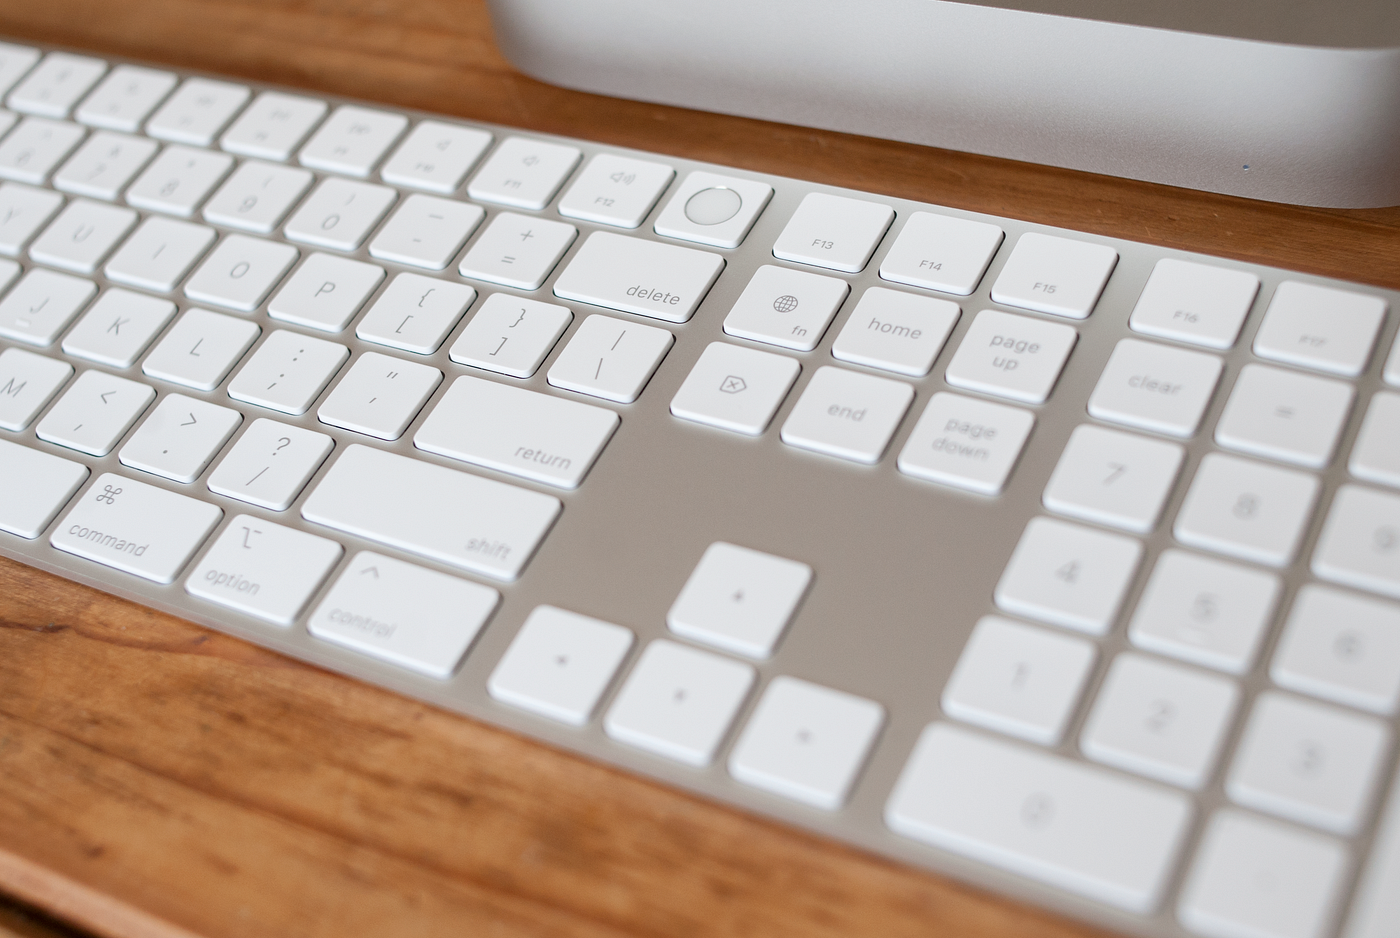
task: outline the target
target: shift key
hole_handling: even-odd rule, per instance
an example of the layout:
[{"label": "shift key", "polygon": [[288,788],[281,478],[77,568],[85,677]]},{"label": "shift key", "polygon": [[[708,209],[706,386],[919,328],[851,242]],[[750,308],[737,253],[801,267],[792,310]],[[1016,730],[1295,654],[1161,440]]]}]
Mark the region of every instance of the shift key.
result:
[{"label": "shift key", "polygon": [[560,297],[675,323],[688,321],[723,269],[725,262],[718,254],[604,232],[594,232],[586,241],[554,284],[554,293]]}]

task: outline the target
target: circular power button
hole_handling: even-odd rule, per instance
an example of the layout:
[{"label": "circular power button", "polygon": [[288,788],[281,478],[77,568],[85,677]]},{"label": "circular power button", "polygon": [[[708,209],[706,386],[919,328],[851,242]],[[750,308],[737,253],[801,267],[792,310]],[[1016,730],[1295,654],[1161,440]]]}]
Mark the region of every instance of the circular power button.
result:
[{"label": "circular power button", "polygon": [[695,193],[685,204],[685,216],[694,224],[704,226],[718,225],[731,219],[738,213],[742,206],[742,199],[738,193],[731,189],[718,187],[711,187]]}]

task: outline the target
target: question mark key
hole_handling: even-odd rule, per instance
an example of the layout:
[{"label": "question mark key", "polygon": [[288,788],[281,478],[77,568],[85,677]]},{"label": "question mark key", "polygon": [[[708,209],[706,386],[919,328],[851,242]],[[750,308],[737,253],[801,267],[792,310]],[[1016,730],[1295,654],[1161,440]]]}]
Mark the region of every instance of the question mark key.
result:
[{"label": "question mark key", "polygon": [[326,434],[284,424],[268,418],[260,418],[254,421],[217,466],[208,481],[209,488],[215,493],[276,511],[286,510],[296,498],[333,449],[333,440]]}]

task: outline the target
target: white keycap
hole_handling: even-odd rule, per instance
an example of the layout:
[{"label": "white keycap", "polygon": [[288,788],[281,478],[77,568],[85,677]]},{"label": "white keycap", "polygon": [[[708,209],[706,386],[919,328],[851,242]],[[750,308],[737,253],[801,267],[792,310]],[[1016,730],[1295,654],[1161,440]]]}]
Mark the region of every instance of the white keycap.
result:
[{"label": "white keycap", "polygon": [[176,314],[176,305],[169,301],[146,296],[118,288],[111,288],[102,295],[64,339],[62,346],[65,353],[117,368],[126,368],[132,365],[154,338]]},{"label": "white keycap", "polygon": [[1107,246],[1032,232],[1021,235],[992,288],[991,295],[994,302],[1077,319],[1086,318],[1093,309],[1118,259],[1117,252]]},{"label": "white keycap", "polygon": [[251,96],[248,88],[230,83],[197,78],[186,80],[166,101],[146,124],[146,131],[150,136],[169,141],[203,147],[211,145],[218,134]]},{"label": "white keycap", "polygon": [[313,168],[362,178],[367,177],[373,167],[404,131],[409,121],[402,115],[345,104],[337,108],[302,148],[298,156],[300,164]]},{"label": "white keycap", "polygon": [[1120,604],[1138,566],[1143,549],[1140,541],[1038,516],[1028,524],[995,590],[996,604],[1006,611],[1097,635],[1106,633],[1115,619]]},{"label": "white keycap", "polygon": [[1195,933],[1214,938],[1324,938],[1348,863],[1346,851],[1335,841],[1234,811],[1221,811],[1211,819],[1179,903],[1178,914],[1183,924]]},{"label": "white keycap", "polygon": [[646,647],[604,719],[606,734],[619,741],[697,767],[708,765],[754,681],[754,670],[751,666],[665,640],[656,640]]},{"label": "white keycap", "polygon": [[824,366],[816,371],[781,428],[781,439],[789,445],[840,458],[873,465],[879,461],[913,400],[915,390],[906,383],[867,375],[831,366]]},{"label": "white keycap", "polygon": [[707,346],[672,400],[669,411],[677,417],[752,436],[762,435],[800,373],[800,363],[789,357],[736,346],[721,342],[712,342]]},{"label": "white keycap", "polygon": [[0,439],[0,530],[31,540],[39,536],[87,477],[90,470],[78,463]]},{"label": "white keycap", "polygon": [[1129,629],[1131,642],[1142,648],[1234,674],[1245,674],[1252,666],[1261,641],[1268,629],[1280,590],[1278,578],[1271,574],[1173,549],[1162,553],[1141,597]]},{"label": "white keycap", "polygon": [[773,191],[766,183],[698,171],[689,173],[677,188],[659,214],[654,225],[655,232],[663,236],[724,248],[735,248],[741,243],[771,198]]},{"label": "white keycap", "polygon": [[17,257],[25,245],[58,209],[63,202],[63,197],[55,193],[9,182],[0,185],[0,254]]},{"label": "white keycap", "polygon": [[558,211],[563,216],[630,229],[638,227],[674,177],[674,170],[668,165],[605,153],[593,156],[573,184],[560,200]]},{"label": "white keycap", "polygon": [[999,494],[1020,454],[1034,424],[1034,415],[1027,411],[940,391],[932,397],[900,454],[898,464],[900,471],[916,477],[988,495]]},{"label": "white keycap", "polygon": [[634,642],[633,633],[624,627],[550,606],[536,606],[488,679],[487,689],[494,699],[556,720],[580,726],[588,722],[599,700]]},{"label": "white keycap", "polygon": [[435,270],[445,269],[485,215],[481,207],[457,201],[424,195],[411,195],[401,205],[369,245],[371,256],[395,262]]},{"label": "white keycap", "polygon": [[125,465],[183,483],[193,482],[203,471],[244,419],[237,411],[179,394],[169,394],[162,400],[120,450],[119,459]]},{"label": "white keycap", "polygon": [[79,199],[72,201],[30,246],[29,255],[36,261],[80,274],[92,274],[137,221],[138,215],[132,210]]},{"label": "white keycap", "polygon": [[155,216],[146,219],[111,258],[104,270],[109,279],[155,292],[171,292],[213,242],[216,234],[213,228]]},{"label": "white keycap", "polygon": [[1355,390],[1350,385],[1337,381],[1309,376],[1274,367],[1252,364],[1243,368],[1216,427],[1215,439],[1222,447],[1316,469],[1324,468],[1330,461],[1338,438],[1351,408]]},{"label": "white keycap", "polygon": [[630,403],[636,400],[674,342],[674,336],[668,330],[632,323],[596,314],[585,319],[547,373],[548,382],[552,385],[618,403]]},{"label": "white keycap", "polygon": [[290,625],[344,552],[342,546],[334,541],[248,515],[237,515],[229,524],[187,577],[185,589],[192,595],[281,626]]},{"label": "white keycap", "polygon": [[85,130],[78,125],[36,117],[27,117],[0,142],[0,177],[35,185],[42,185],[53,170],[83,138]]},{"label": "white keycap", "polygon": [[336,250],[353,251],[359,246],[396,200],[397,192],[388,187],[328,177],[321,182],[286,224],[284,232],[289,239]]},{"label": "white keycap", "polygon": [[1298,691],[1383,715],[1393,714],[1400,699],[1400,606],[1310,584],[1300,590],[1272,662],[1269,674],[1276,684]]},{"label": "white keycap", "polygon": [[577,236],[577,229],[570,225],[502,211],[494,217],[486,229],[467,252],[458,267],[458,272],[464,277],[488,281],[523,290],[535,290],[541,286]]},{"label": "white keycap", "polygon": [[10,285],[19,276],[21,269],[20,265],[14,261],[0,260],[0,291],[2,291]]},{"label": "white keycap", "polygon": [[1072,327],[992,310],[983,310],[977,314],[947,368],[946,379],[949,385],[1028,403],[1043,403],[1048,397],[1077,339],[1077,334]]},{"label": "white keycap", "polygon": [[714,542],[706,550],[667,614],[667,626],[680,636],[738,654],[758,659],[768,659],[812,581],[812,570],[807,564],[724,542]]},{"label": "white keycap", "polygon": [[209,477],[208,487],[213,492],[276,511],[286,510],[333,449],[333,439],[325,434],[259,417],[250,425]]},{"label": "white keycap", "polygon": [[496,579],[514,580],[558,516],[562,504],[557,498],[417,460],[355,444],[347,447],[313,490],[300,511],[305,519]]},{"label": "white keycap", "polygon": [[57,118],[66,117],[72,108],[108,69],[106,63],[99,59],[60,52],[51,52],[11,91],[7,102],[9,107],[21,112]]},{"label": "white keycap", "polygon": [[310,131],[324,115],[328,107],[323,101],[275,92],[262,92],[239,116],[220,139],[220,148],[240,155],[277,161],[286,161]]},{"label": "white keycap", "polygon": [[889,205],[814,192],[806,195],[774,244],[773,255],[781,259],[851,273],[862,271],[895,217],[894,211]]},{"label": "white keycap", "polygon": [[1379,720],[1269,691],[1259,697],[1241,739],[1225,787],[1231,799],[1242,805],[1344,835],[1355,833],[1369,805],[1388,746],[1388,731]]},{"label": "white keycap", "polygon": [[941,696],[941,707],[949,716],[1047,746],[1058,743],[1077,705],[1097,654],[1093,643],[993,616],[985,616],[977,623]]},{"label": "white keycap", "polygon": [[866,290],[833,345],[832,354],[837,359],[914,377],[927,375],[960,315],[960,308],[952,302],[877,287]]},{"label": "white keycap", "polygon": [[363,340],[420,354],[434,353],[477,296],[475,289],[466,285],[409,273],[399,273],[371,307],[357,327],[356,335]]},{"label": "white keycap", "polygon": [[1333,501],[1313,555],[1312,569],[1319,577],[1400,599],[1400,497],[1348,484],[1339,489]]},{"label": "white keycap", "polygon": [[499,293],[490,295],[473,316],[449,351],[449,356],[453,361],[486,369],[518,378],[526,378],[533,375],[573,319],[573,313],[565,307]]},{"label": "white keycap", "polygon": [[1222,369],[1222,361],[1216,356],[1133,339],[1123,339],[1117,344],[1090,398],[1087,410],[1097,418],[1183,438],[1193,436],[1212,397]]},{"label": "white keycap", "polygon": [[925,212],[917,212],[910,215],[880,268],[880,277],[886,280],[964,296],[974,292],[1004,237],[1003,229],[991,224]]},{"label": "white keycap", "polygon": [[1370,858],[1356,893],[1356,898],[1345,934],[1347,938],[1387,938],[1393,934],[1395,922],[1400,921],[1400,865],[1400,777],[1397,778],[1388,799],[1389,807],[1379,827]]},{"label": "white keycap", "polygon": [[138,132],[143,121],[177,84],[177,76],[169,72],[128,65],[119,65],[111,71],[83,101],[75,113],[75,119],[84,124],[130,133]]},{"label": "white keycap", "polygon": [[466,175],[492,141],[491,134],[479,130],[428,120],[419,123],[383,166],[380,175],[388,183],[420,189],[449,196],[458,189]]},{"label": "white keycap", "polygon": [[0,135],[2,135],[10,129],[19,119],[19,115],[7,110],[0,110]]},{"label": "white keycap", "polygon": [[38,62],[41,54],[37,49],[10,43],[0,43],[0,94],[7,91]]},{"label": "white keycap", "polygon": [[94,370],[82,373],[38,424],[35,431],[40,439],[96,456],[103,456],[110,452],[155,396],[154,390],[146,385]]},{"label": "white keycap", "polygon": [[548,204],[580,159],[580,151],[574,147],[519,137],[509,137],[502,141],[476,174],[468,186],[468,195],[473,199],[531,210],[540,210]]},{"label": "white keycap", "polygon": [[828,811],[841,808],[884,720],[884,708],[876,702],[791,677],[778,676],[769,685],[735,745],[728,763],[730,774],[739,781]]},{"label": "white keycap", "polygon": [[895,832],[1132,911],[1145,913],[1155,909],[1171,874],[1192,813],[1189,800],[1182,795],[1111,774],[1080,763],[984,737],[953,725],[934,723],[924,730],[885,808],[885,821]]},{"label": "white keycap", "polygon": [[185,295],[198,302],[205,302],[245,312],[254,311],[297,259],[300,252],[292,246],[239,235],[227,235],[189,279],[184,288]]},{"label": "white keycap", "polygon": [[1197,791],[1208,781],[1238,703],[1239,691],[1233,682],[1131,653],[1119,656],[1113,663],[1081,735],[1081,748],[1093,760]]},{"label": "white keycap", "polygon": [[307,170],[254,160],[249,160],[242,163],[206,204],[202,214],[207,221],[259,234],[271,234],[314,181],[314,175]]},{"label": "white keycap", "polygon": [[1285,281],[1277,288],[1254,341],[1254,351],[1259,356],[1347,377],[1358,376],[1367,363],[1387,307],[1386,301],[1379,297],[1294,281]]},{"label": "white keycap", "polygon": [[269,303],[268,314],[272,318],[327,332],[338,332],[344,329],[385,276],[384,269],[375,265],[316,252],[310,255],[292,275]]},{"label": "white keycap", "polygon": [[349,349],[343,345],[283,330],[272,332],[229,383],[228,393],[231,398],[293,415],[305,413],[349,356]]},{"label": "white keycap", "polygon": [[366,351],[354,363],[318,409],[317,416],[321,422],[386,440],[398,439],[442,380],[442,372],[433,367]]},{"label": "white keycap", "polygon": [[1183,449],[1178,445],[1085,424],[1075,429],[1044,491],[1043,500],[1046,508],[1060,514],[1144,534],[1153,530],[1176,480],[1184,455]]},{"label": "white keycap", "polygon": [[224,514],[219,507],[113,473],[103,473],[78,498],[74,506],[56,526],[49,539],[52,547],[161,584],[171,582]]},{"label": "white keycap", "polygon": [[0,428],[16,432],[23,431],[73,373],[72,365],[16,348],[9,348],[0,353]]},{"label": "white keycap", "polygon": [[373,552],[363,550],[354,557],[306,623],[311,634],[381,660],[439,679],[448,679],[499,602],[499,593],[494,589]]},{"label": "white keycap", "polygon": [[1275,567],[1283,567],[1291,561],[1311,513],[1318,489],[1317,479],[1310,475],[1213,452],[1203,459],[1176,519],[1173,532],[1181,543]]},{"label": "white keycap", "polygon": [[260,334],[261,330],[256,324],[225,315],[198,309],[190,309],[180,318],[143,363],[142,371],[151,377],[179,384],[208,392],[218,386]]},{"label": "white keycap", "polygon": [[470,376],[459,376],[444,395],[414,436],[414,444],[420,449],[562,488],[576,489],[618,426],[619,415],[608,410]]},{"label": "white keycap", "polygon": [[1133,330],[1150,335],[1214,349],[1224,350],[1232,347],[1259,289],[1259,279],[1251,273],[1164,257],[1157,262],[1128,322]]},{"label": "white keycap", "polygon": [[88,280],[32,267],[0,303],[0,337],[38,346],[49,346],[96,293],[96,286]]},{"label": "white keycap", "polygon": [[801,351],[809,351],[818,344],[849,291],[849,284],[843,280],[765,264],[757,270],[724,320],[723,330],[730,335]]},{"label": "white keycap", "polygon": [[593,232],[587,239],[557,279],[553,288],[556,296],[676,323],[688,321],[725,266],[724,258],[711,253],[603,232]]},{"label": "white keycap", "polygon": [[166,147],[142,173],[126,192],[126,201],[136,207],[187,218],[193,216],[196,207],[232,167],[234,159],[225,154],[172,145]]},{"label": "white keycap", "polygon": [[158,145],[154,141],[124,134],[103,131],[93,134],[65,163],[53,177],[53,187],[66,192],[106,200],[115,200],[120,192],[157,151]]},{"label": "white keycap", "polygon": [[1373,396],[1351,452],[1348,468],[1352,475],[1365,480],[1400,487],[1400,435],[1393,429],[1400,425],[1400,394],[1381,392]]}]

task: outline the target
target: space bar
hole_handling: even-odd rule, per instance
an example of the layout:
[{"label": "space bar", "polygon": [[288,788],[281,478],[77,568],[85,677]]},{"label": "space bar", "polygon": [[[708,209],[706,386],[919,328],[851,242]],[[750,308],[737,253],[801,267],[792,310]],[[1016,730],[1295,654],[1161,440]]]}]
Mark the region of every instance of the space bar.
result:
[{"label": "space bar", "polygon": [[302,506],[302,515],[306,520],[497,579],[515,580],[559,514],[562,505],[557,498],[354,443],[345,450]]}]

